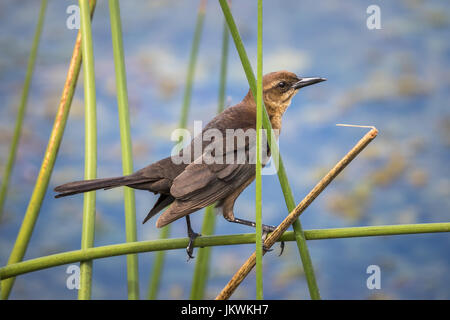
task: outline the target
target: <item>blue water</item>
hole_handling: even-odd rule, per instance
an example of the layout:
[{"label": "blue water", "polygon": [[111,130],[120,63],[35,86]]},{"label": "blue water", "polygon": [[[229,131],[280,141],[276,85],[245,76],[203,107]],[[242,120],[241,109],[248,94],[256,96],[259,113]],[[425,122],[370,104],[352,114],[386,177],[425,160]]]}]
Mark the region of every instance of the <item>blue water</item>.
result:
[{"label": "blue water", "polygon": [[[295,199],[298,203],[315,184],[365,133],[364,129],[336,127],[336,123],[375,125],[381,133],[377,138],[308,209],[301,218],[304,229],[411,223],[445,222],[449,220],[450,198],[450,92],[450,4],[444,1],[333,1],[285,1],[264,2],[264,72],[286,69],[301,75],[326,77],[328,81],[303,90],[294,99],[284,118],[280,146]],[[135,1],[121,1],[135,169],[140,168],[169,154],[172,147],[169,134],[177,126],[198,1]],[[450,238],[448,233],[308,241],[322,297],[326,299],[450,299]],[[5,265],[26,209],[44,153],[65,78],[77,30],[66,29],[66,7],[77,2],[50,0],[33,78],[23,133],[5,207],[4,221],[0,226],[0,265]],[[83,90],[81,76],[55,168],[25,259],[80,248],[82,213],[82,195],[56,200],[51,189],[62,183],[82,178],[84,170],[84,141]],[[28,0],[19,6],[13,1],[1,1],[0,6],[0,167],[6,162],[29,51],[40,2]],[[93,22],[98,118],[98,177],[115,176],[121,173],[120,148],[114,69],[107,2],[99,1]],[[218,2],[210,0],[207,9],[189,116],[189,128],[197,120],[208,121],[216,113],[223,18]],[[277,257],[278,248],[264,257],[264,297],[271,299],[303,299],[309,296],[296,245],[288,242],[284,256]],[[66,288],[66,265],[18,277],[10,299],[75,299],[78,292]],[[96,246],[125,242],[122,194],[120,189],[97,193]],[[125,256],[94,261],[93,299],[123,299],[127,297]],[[165,299],[188,298],[195,260],[186,262],[185,250],[168,251],[159,298]],[[254,249],[252,245],[214,247],[207,296],[214,297]],[[233,11],[252,64],[256,66],[256,2],[233,2]],[[278,224],[287,213],[277,176],[263,176],[263,221],[268,224]],[[231,41],[226,104],[232,105],[240,101],[249,89],[239,59]],[[254,184],[238,200],[235,209],[236,216],[249,219],[254,215]],[[139,254],[141,296],[145,298],[155,253]],[[137,222],[142,220],[156,199],[152,193],[136,191]],[[372,4],[380,5],[382,30],[368,30],[366,8]],[[252,272],[232,297],[250,299],[255,298],[255,280]],[[366,285],[368,265],[379,265],[381,272],[381,289],[369,290]],[[216,232],[222,234],[251,232],[247,227],[231,224],[218,216]],[[137,228],[139,240],[157,239],[159,233],[152,220]],[[181,220],[172,224],[172,237],[185,237],[185,223]],[[193,229],[200,230],[203,214],[192,214]]]}]

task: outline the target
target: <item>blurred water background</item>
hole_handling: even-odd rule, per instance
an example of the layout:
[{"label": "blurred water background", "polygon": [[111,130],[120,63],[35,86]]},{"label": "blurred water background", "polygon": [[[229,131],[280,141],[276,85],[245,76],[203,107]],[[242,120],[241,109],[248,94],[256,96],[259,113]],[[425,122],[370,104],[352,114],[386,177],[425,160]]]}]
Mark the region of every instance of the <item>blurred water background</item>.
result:
[{"label": "blurred water background", "polygon": [[[304,229],[448,221],[450,205],[450,41],[450,3],[446,1],[401,0],[391,1],[286,0],[264,2],[264,73],[286,69],[303,76],[327,77],[328,81],[304,90],[295,97],[284,118],[280,147],[296,201],[300,201],[328,169],[334,165],[364,133],[364,129],[335,127],[336,123],[375,125],[381,134],[326,190],[302,216]],[[181,108],[184,82],[199,1],[152,1],[134,0],[121,2],[135,170],[169,155],[173,145],[169,135],[177,125]],[[448,234],[424,234],[382,237],[308,241],[322,297],[328,299],[450,299],[450,238]],[[23,133],[5,207],[4,219],[0,226],[0,265],[6,264],[33,188],[54,119],[77,32],[66,27],[67,7],[78,2],[49,0],[48,7],[27,109]],[[25,259],[80,248],[83,196],[54,200],[53,187],[69,181],[82,179],[84,174],[84,128],[82,72],[55,168]],[[40,1],[0,1],[0,173],[5,166]],[[98,177],[118,176],[122,173],[113,58],[107,1],[98,0],[93,23],[98,119]],[[223,20],[218,1],[208,1],[204,31],[202,35],[189,120],[190,129],[196,119],[205,123],[214,116],[217,108],[218,81]],[[296,245],[288,242],[284,255],[278,258],[276,250],[264,258],[264,296],[268,299],[307,299],[309,295]],[[10,299],[75,299],[78,292],[66,288],[66,265],[17,277]],[[125,242],[122,189],[97,192],[97,216],[95,242],[97,246]],[[127,297],[125,256],[94,261],[93,299],[123,299]],[[160,295],[162,299],[188,298],[195,259],[187,262],[184,249],[167,252]],[[214,297],[254,249],[252,245],[214,247],[207,296]],[[256,68],[256,1],[234,1],[232,9],[252,63]],[[263,176],[263,222],[277,225],[287,213],[277,176]],[[249,88],[234,45],[230,42],[227,105],[238,103]],[[152,219],[144,225],[139,224],[157,198],[152,193],[137,191],[138,240],[157,239],[159,232]],[[254,215],[254,183],[238,199],[235,209],[237,217],[251,219]],[[139,254],[141,297],[145,297],[155,253]],[[380,291],[366,288],[366,267],[379,264],[382,274]],[[372,4],[381,6],[381,30],[370,30],[366,27],[367,7]],[[248,227],[231,224],[219,216],[215,233],[224,234],[252,232]],[[252,272],[232,298],[255,298],[255,280]],[[185,237],[185,221],[180,220],[172,224],[172,237]],[[203,213],[192,214],[193,230],[200,231]]]}]

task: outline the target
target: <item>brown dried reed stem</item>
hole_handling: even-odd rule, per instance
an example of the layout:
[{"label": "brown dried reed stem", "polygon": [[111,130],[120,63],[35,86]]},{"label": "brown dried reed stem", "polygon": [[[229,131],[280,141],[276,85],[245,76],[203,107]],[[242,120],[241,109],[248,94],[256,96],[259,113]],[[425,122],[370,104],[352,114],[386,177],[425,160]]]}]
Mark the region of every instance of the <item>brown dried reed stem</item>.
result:
[{"label": "brown dried reed stem", "polygon": [[[268,235],[264,242],[265,248],[269,249],[296,220],[303,212],[317,197],[329,184],[378,134],[378,130],[374,127],[369,127],[372,129],[367,133],[363,137],[316,185],[309,193],[285,219],[281,223],[275,230]],[[231,279],[215,299],[218,300],[224,300],[229,298],[250,272],[256,264],[256,252],[254,252],[234,275]]]}]

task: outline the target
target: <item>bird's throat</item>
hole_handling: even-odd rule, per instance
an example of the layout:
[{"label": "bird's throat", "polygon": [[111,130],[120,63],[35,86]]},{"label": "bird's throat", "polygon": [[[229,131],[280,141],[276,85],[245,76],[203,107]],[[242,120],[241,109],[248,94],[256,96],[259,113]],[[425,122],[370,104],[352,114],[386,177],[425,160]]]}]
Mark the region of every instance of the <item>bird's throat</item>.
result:
[{"label": "bird's throat", "polygon": [[281,130],[282,122],[282,115],[278,114],[276,114],[270,115],[269,113],[269,117],[272,127],[272,129]]}]

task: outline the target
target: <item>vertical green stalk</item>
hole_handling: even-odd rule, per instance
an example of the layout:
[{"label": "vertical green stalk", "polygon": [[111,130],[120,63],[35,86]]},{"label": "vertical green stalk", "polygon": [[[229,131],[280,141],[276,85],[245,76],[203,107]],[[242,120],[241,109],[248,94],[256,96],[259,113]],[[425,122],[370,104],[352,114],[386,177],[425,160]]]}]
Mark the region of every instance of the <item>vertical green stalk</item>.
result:
[{"label": "vertical green stalk", "polygon": [[[205,298],[205,289],[209,274],[210,259],[211,251],[210,247],[198,248],[196,265],[193,276],[190,299],[195,300],[200,300]],[[228,50],[229,44],[229,32],[226,23],[224,24],[222,39],[222,46],[221,61],[219,86],[218,105],[218,113],[220,113],[224,110],[225,102],[226,77],[227,73]],[[201,234],[204,235],[212,235],[214,232],[216,218],[214,205],[210,205],[205,210],[205,211]]]},{"label": "vertical green stalk", "polygon": [[[205,12],[206,10],[206,0],[200,0],[197,16],[193,42],[191,49],[184,93],[183,104],[179,124],[179,128],[186,128],[192,93],[192,88],[200,41],[203,28]],[[159,286],[163,268],[165,256],[165,251],[159,251],[156,255],[154,264],[154,268],[150,280],[148,296],[148,299],[156,299],[159,290]],[[164,239],[168,238],[170,231],[170,225],[163,227],[160,233],[160,238]]]},{"label": "vertical green stalk", "polygon": [[263,273],[262,258],[263,254],[262,245],[262,188],[261,165],[261,151],[262,117],[263,86],[262,85],[263,70],[262,47],[262,21],[263,17],[262,14],[262,0],[258,0],[258,7],[257,12],[258,20],[257,43],[257,87],[256,102],[257,106],[256,119],[257,144],[256,149],[256,176],[255,180],[256,185],[255,208],[255,218],[256,230],[255,234],[256,238],[255,242],[256,246],[256,299],[261,300],[263,299]]},{"label": "vertical green stalk", "polygon": [[222,49],[221,58],[220,79],[219,84],[218,107],[218,113],[220,113],[224,110],[225,106],[226,81],[227,77],[228,52],[229,44],[229,31],[226,22],[224,22],[223,32],[222,37]]},{"label": "vertical green stalk", "polygon": [[[112,39],[117,88],[117,94],[121,140],[122,156],[123,175],[133,174],[132,146],[129,115],[127,87],[123,45],[122,36],[122,31],[119,4],[117,0],[109,0]],[[134,190],[128,187],[124,187],[124,199],[126,232],[126,242],[133,242],[137,241],[136,222],[135,197]],[[127,255],[127,272],[128,294],[128,299],[139,299],[138,255],[134,254],[132,255]]]},{"label": "vertical green stalk", "polygon": [[187,119],[191,101],[193,81],[194,77],[197,59],[199,46],[201,38],[203,27],[207,0],[200,0],[197,16],[196,24],[194,33],[194,37],[191,49],[185,88],[184,92],[183,105],[179,125],[180,128],[185,128],[187,124]]},{"label": "vertical green stalk", "polygon": [[[156,300],[159,291],[162,274],[164,263],[165,255],[165,251],[157,251],[156,254],[152,273],[150,279],[148,293],[147,299],[151,300]],[[170,230],[168,226],[161,228],[160,239],[167,239],[170,233]]]},{"label": "vertical green stalk", "polygon": [[[89,6],[88,0],[79,0],[81,19],[81,30],[83,67],[85,115],[85,180],[96,179],[97,153],[96,104],[94,61],[91,25]],[[84,193],[83,218],[82,234],[81,249],[92,248],[94,243],[96,192],[94,191]],[[80,288],[78,294],[79,300],[86,300],[91,298],[92,272],[92,260],[80,262]]]},{"label": "vertical green stalk", "polygon": [[[277,144],[273,141],[271,124],[264,106],[263,111],[263,117],[262,122],[263,126],[267,131],[267,139],[271,149],[272,158],[278,169],[278,176],[285,200],[288,211],[291,212],[295,207],[295,201],[289,184],[284,166]],[[231,12],[226,0],[219,0],[223,12],[241,60],[250,88],[256,97],[256,80],[243,43]],[[320,299],[320,296],[316,280],[312,263],[304,234],[299,219],[293,225],[297,243],[309,289],[310,295],[312,299]]]},{"label": "vertical green stalk", "polygon": [[[191,300],[200,300],[204,299],[206,286],[209,275],[209,271],[211,251],[211,247],[204,247],[198,249],[196,259],[196,263],[192,280],[191,290],[190,297]],[[214,205],[206,207],[205,211],[202,228],[201,234],[206,236],[214,234],[216,216],[215,218],[215,210]]]},{"label": "vertical green stalk", "polygon": [[39,15],[38,22],[35,30],[34,37],[29,57],[25,79],[17,115],[15,127],[9,154],[0,189],[0,223],[2,218],[3,208],[8,189],[10,178],[13,168],[20,138],[22,130],[22,126],[26,110],[26,107],[29,94],[29,90],[34,69],[40,38],[42,31],[47,4],[47,0],[42,0]]},{"label": "vertical green stalk", "polygon": [[[22,261],[29,243],[45,195],[61,142],[71,105],[79,74],[81,63],[81,35],[79,31],[75,44],[69,68],[54,123],[38,176],[24,218],[8,261],[8,265]],[[7,299],[14,284],[15,278],[11,278],[0,282],[2,287],[1,296],[2,299]],[[91,11],[91,17],[92,17],[97,0],[90,1]]]}]

